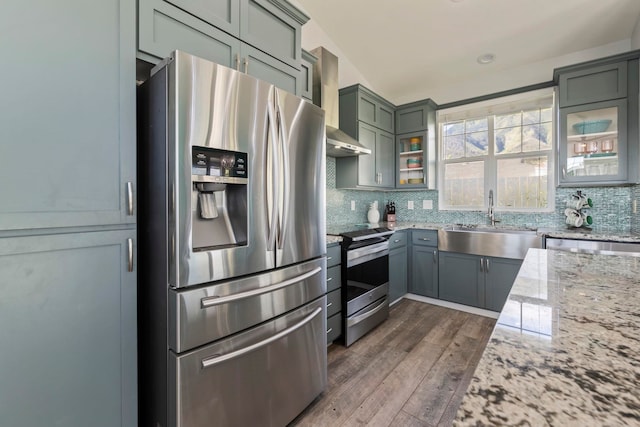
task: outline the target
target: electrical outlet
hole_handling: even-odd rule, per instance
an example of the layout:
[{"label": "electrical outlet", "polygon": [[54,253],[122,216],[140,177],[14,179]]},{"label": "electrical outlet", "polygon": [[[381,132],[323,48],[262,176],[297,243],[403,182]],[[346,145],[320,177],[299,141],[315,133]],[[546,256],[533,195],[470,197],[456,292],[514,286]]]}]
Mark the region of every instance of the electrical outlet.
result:
[{"label": "electrical outlet", "polygon": [[351,211],[355,211],[355,202],[353,199],[351,202]]},{"label": "electrical outlet", "polygon": [[408,201],[408,208],[409,210],[413,210],[414,208],[414,201]]},{"label": "electrical outlet", "polygon": [[425,210],[429,210],[433,209],[433,201],[431,200],[423,200],[423,209]]}]

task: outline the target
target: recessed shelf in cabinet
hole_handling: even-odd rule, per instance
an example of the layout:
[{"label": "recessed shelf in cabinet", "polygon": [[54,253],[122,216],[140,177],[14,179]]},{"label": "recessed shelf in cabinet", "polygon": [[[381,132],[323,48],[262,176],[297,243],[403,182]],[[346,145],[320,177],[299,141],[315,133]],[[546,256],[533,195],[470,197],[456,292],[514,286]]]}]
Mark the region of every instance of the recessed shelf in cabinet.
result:
[{"label": "recessed shelf in cabinet", "polygon": [[401,172],[421,171],[424,170],[423,167],[420,167],[416,168],[401,168],[400,171]]},{"label": "recessed shelf in cabinet", "polygon": [[586,134],[568,135],[566,140],[573,141],[588,141],[596,139],[600,139],[613,136],[617,136],[618,132],[616,131],[609,131],[607,132],[594,133]]},{"label": "recessed shelf in cabinet", "polygon": [[414,150],[416,151],[411,151],[399,152],[400,156],[413,155],[422,154],[423,152],[423,150]]}]

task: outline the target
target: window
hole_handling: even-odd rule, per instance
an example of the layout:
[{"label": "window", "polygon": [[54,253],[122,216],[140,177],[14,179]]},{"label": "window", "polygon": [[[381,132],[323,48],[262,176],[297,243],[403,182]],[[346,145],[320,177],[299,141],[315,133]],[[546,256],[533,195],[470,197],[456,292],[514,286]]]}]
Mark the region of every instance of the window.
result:
[{"label": "window", "polygon": [[554,209],[553,164],[553,124],[554,98],[552,89],[547,89],[439,111],[438,116],[440,127],[440,205],[442,209],[456,209],[481,210],[487,207],[489,190],[495,190],[495,208],[506,211],[550,211]]}]

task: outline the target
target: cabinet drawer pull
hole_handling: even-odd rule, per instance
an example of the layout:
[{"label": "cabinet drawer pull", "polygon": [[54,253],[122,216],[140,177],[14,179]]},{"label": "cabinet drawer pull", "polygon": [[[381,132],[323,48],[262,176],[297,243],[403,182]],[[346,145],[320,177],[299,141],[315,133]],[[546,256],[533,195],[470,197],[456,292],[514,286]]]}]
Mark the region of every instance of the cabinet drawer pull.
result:
[{"label": "cabinet drawer pull", "polygon": [[326,333],[328,334],[332,332],[334,330],[331,328],[329,328]]},{"label": "cabinet drawer pull", "polygon": [[134,214],[133,209],[134,209],[133,190],[133,186],[132,182],[128,182],[126,183],[127,205],[127,214],[128,216],[132,216]]},{"label": "cabinet drawer pull", "polygon": [[129,238],[127,240],[128,261],[127,271],[129,272],[133,272],[133,239]]},{"label": "cabinet drawer pull", "polygon": [[331,305],[332,307],[332,302],[328,302],[330,303],[327,303],[326,307],[329,308]]},{"label": "cabinet drawer pull", "polygon": [[425,241],[429,241],[432,239],[428,238],[423,238],[425,237],[419,239]]},{"label": "cabinet drawer pull", "polygon": [[331,260],[332,258],[333,257],[329,256],[327,257],[327,261]]},{"label": "cabinet drawer pull", "polygon": [[334,278],[330,277],[328,279],[327,277],[327,282],[333,281],[331,280]]},{"label": "cabinet drawer pull", "polygon": [[394,243],[397,243],[401,241],[401,239],[396,239],[395,238]]}]

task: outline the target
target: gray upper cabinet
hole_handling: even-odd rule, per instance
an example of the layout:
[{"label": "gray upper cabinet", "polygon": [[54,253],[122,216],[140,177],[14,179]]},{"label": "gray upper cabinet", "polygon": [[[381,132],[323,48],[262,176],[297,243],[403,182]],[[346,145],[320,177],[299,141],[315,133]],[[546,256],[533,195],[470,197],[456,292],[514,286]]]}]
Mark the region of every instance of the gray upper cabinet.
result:
[{"label": "gray upper cabinet", "polygon": [[346,132],[351,134],[355,128],[357,120],[362,121],[372,126],[390,133],[395,133],[395,121],[394,117],[395,106],[382,98],[362,85],[357,84],[346,88],[340,89],[340,107],[339,111],[340,119],[340,128]]},{"label": "gray upper cabinet", "polygon": [[166,3],[172,4],[190,14],[236,37],[240,36],[240,0],[218,0],[214,1],[208,0],[166,0]]},{"label": "gray upper cabinet", "polygon": [[[565,71],[559,72],[559,104],[560,108],[627,97],[627,61],[609,64],[594,66],[590,66],[586,68],[576,67],[566,67]],[[576,71],[567,71],[572,69]]]},{"label": "gray upper cabinet", "polygon": [[[241,42],[236,38],[183,10],[164,0],[138,0],[139,9],[138,16],[138,50],[151,56],[146,55],[141,58],[156,63],[159,59],[167,57],[173,50],[182,50],[203,58],[231,68],[240,69],[241,64],[240,49]],[[239,32],[239,23],[236,18],[236,32]],[[191,3],[184,0],[175,3]],[[190,12],[194,13],[200,8],[195,8]],[[237,4],[235,8],[239,12]]]},{"label": "gray upper cabinet", "polygon": [[380,188],[393,188],[395,180],[394,168],[395,158],[395,147],[393,135],[363,122],[357,122],[357,133],[351,135],[364,146],[372,150],[372,154],[348,157],[341,157],[336,159],[336,188],[342,188],[375,187]]},{"label": "gray upper cabinet", "polygon": [[393,188],[395,184],[395,137],[393,133],[394,125],[394,106],[359,84],[340,90],[339,97],[340,128],[373,152],[369,155],[336,158],[336,187],[343,188],[373,187],[380,188]]},{"label": "gray upper cabinet", "polygon": [[399,134],[429,130],[435,129],[435,113],[437,106],[431,99],[427,99],[416,102],[402,105],[397,107],[395,113],[395,132]]},{"label": "gray upper cabinet", "polygon": [[301,84],[301,96],[311,102],[313,101],[313,66],[317,61],[317,57],[303,49],[302,53],[301,70],[301,78],[300,76]]},{"label": "gray upper cabinet", "polygon": [[583,186],[616,185],[639,182],[638,166],[640,158],[640,145],[638,141],[638,88],[639,84],[638,59],[640,50],[628,53],[561,68],[554,70],[554,79],[558,84],[559,111],[558,172],[558,185],[563,186]]},{"label": "gray upper cabinet", "polygon": [[[136,285],[135,259],[130,259],[129,244],[135,237],[135,230],[0,238],[0,288],[4,302],[0,311],[0,340],[4,346],[0,366],[2,389],[0,401],[0,426],[34,426],[57,425],[72,427],[132,427],[137,426],[137,370]],[[98,3],[92,3],[91,8],[96,8]]]},{"label": "gray upper cabinet", "polygon": [[301,95],[303,86],[301,71],[301,25],[309,19],[298,10],[283,0],[138,0],[138,58],[154,63],[167,56],[174,50],[181,50],[252,75],[297,95]]},{"label": "gray upper cabinet", "polygon": [[3,201],[0,208],[0,230],[6,230],[135,223],[135,175],[135,3],[114,0],[86,3],[80,2],[58,4],[54,8],[49,1],[25,1],[10,0],[4,2],[0,24],[5,42],[0,47],[3,56],[1,117],[2,139],[0,146],[0,193]]}]

